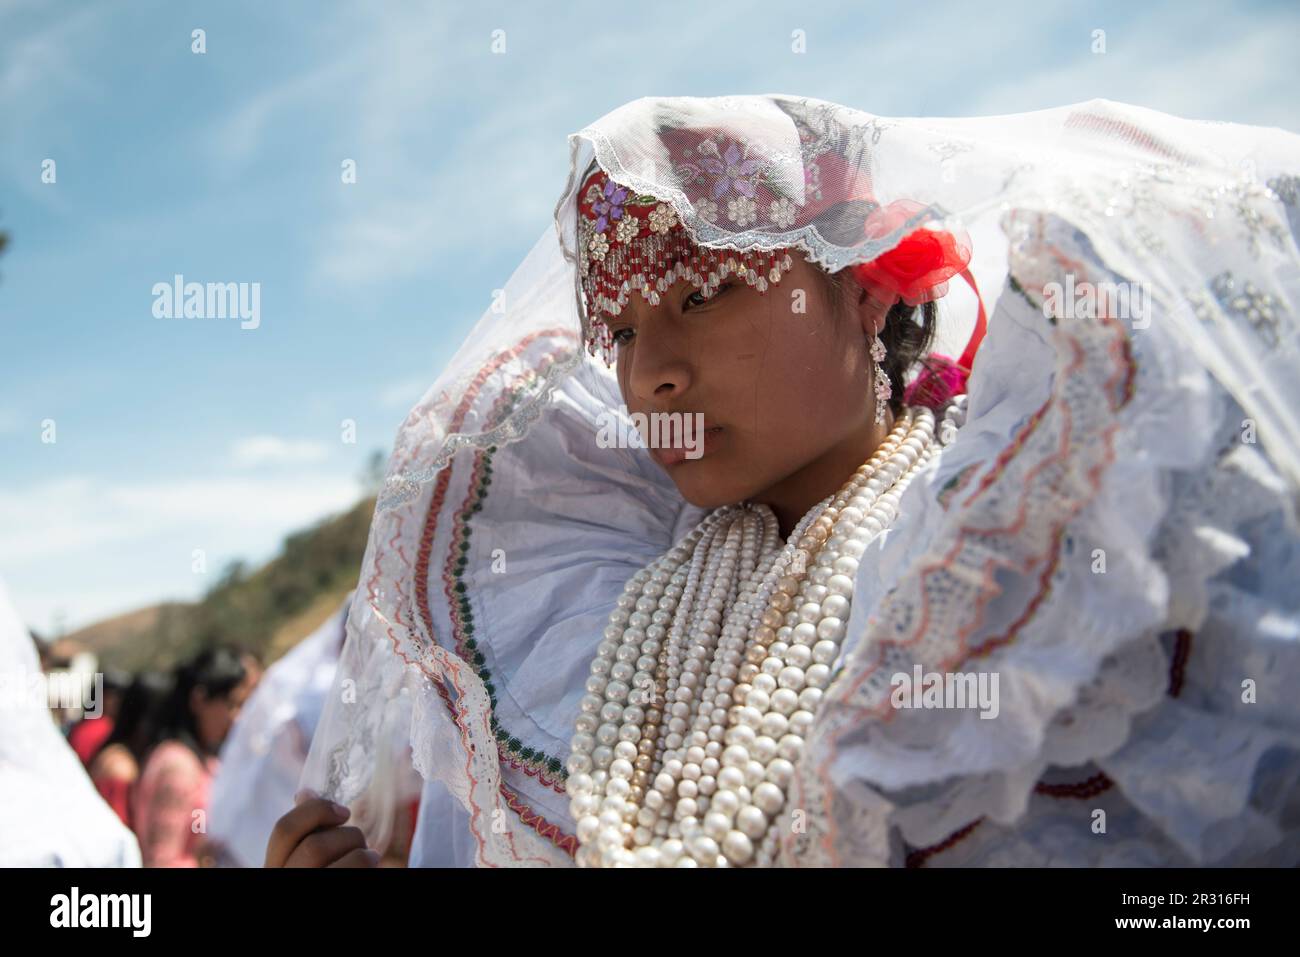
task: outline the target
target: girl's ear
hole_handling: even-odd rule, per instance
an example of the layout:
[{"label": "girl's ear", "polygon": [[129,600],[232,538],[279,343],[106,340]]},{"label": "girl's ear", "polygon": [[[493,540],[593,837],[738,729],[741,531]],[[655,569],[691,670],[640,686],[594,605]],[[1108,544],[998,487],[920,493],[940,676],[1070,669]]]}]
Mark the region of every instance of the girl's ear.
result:
[{"label": "girl's ear", "polygon": [[863,284],[856,282],[850,287],[856,304],[856,309],[864,334],[871,338],[879,336],[884,327],[887,315],[898,297],[878,285],[871,283]]}]

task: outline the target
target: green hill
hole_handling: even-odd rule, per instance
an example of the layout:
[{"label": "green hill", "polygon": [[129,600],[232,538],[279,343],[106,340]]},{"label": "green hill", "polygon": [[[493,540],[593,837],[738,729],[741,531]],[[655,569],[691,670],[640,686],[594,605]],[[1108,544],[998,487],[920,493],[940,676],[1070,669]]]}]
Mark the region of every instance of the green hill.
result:
[{"label": "green hill", "polygon": [[278,555],[260,568],[249,570],[243,562],[232,563],[202,600],[194,603],[167,603],[140,609],[84,628],[65,636],[98,652],[102,666],[130,670],[170,668],[212,641],[232,642],[258,652],[267,664],[281,655],[333,613],[349,590],[356,585],[376,499],[366,497],[346,513],[331,517],[287,537]]}]

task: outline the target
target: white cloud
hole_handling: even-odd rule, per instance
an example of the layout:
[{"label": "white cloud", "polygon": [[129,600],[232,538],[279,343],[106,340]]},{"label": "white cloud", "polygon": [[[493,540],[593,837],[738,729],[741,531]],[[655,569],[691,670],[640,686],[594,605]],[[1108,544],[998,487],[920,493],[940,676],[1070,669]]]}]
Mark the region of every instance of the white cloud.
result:
[{"label": "white cloud", "polygon": [[230,456],[235,467],[242,469],[281,465],[300,465],[321,461],[329,456],[330,449],[327,444],[318,440],[293,440],[267,435],[261,435],[240,439],[233,444]]},{"label": "white cloud", "polygon": [[[354,477],[299,471],[258,477],[193,477],[132,483],[105,483],[78,475],[0,492],[0,570],[28,624],[47,631],[57,612],[63,614],[70,629],[165,597],[193,599],[210,586],[226,562],[235,558],[259,562],[273,555],[286,534],[353,506],[363,494]],[[196,574],[191,567],[195,548],[205,550],[207,574]]]}]

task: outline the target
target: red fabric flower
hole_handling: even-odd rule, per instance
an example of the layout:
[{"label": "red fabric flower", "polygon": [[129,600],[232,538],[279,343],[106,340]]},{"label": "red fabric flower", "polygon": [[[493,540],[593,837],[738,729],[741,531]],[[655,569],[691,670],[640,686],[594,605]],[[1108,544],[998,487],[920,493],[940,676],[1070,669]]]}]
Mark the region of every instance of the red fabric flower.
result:
[{"label": "red fabric flower", "polygon": [[[941,297],[947,293],[947,280],[966,269],[971,256],[969,238],[964,232],[954,233],[931,228],[927,225],[914,230],[889,251],[868,262],[851,267],[860,284],[874,288],[878,297],[896,301],[901,298],[910,305],[918,305]],[[880,239],[898,230],[910,218],[926,208],[921,204],[910,200],[898,200],[874,211],[865,222],[864,231],[868,239]]]}]

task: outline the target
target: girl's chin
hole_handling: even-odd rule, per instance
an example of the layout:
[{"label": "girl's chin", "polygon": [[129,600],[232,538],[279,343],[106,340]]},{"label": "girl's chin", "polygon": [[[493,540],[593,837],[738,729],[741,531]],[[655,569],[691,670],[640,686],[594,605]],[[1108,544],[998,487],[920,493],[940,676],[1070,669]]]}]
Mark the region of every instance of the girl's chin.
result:
[{"label": "girl's chin", "polygon": [[739,488],[733,483],[720,480],[722,476],[688,475],[678,474],[685,470],[677,469],[671,476],[680,493],[687,502],[696,507],[710,509],[739,503],[754,494],[754,490]]}]

